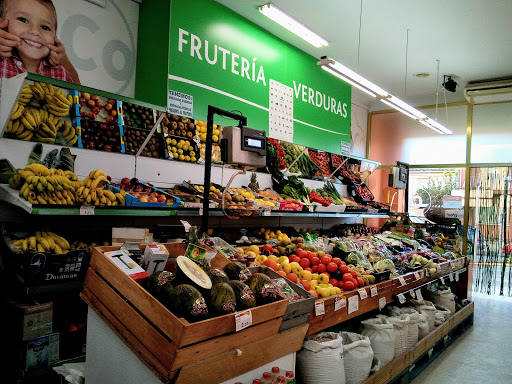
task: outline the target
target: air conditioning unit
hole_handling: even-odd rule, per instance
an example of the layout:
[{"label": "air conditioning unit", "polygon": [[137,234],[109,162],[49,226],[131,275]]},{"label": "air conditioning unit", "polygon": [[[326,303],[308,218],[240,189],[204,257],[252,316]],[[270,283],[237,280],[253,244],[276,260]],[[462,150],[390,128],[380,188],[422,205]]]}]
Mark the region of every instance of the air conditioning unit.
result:
[{"label": "air conditioning unit", "polygon": [[469,82],[464,89],[464,97],[472,104],[479,104],[512,101],[512,78],[503,78],[494,80]]}]

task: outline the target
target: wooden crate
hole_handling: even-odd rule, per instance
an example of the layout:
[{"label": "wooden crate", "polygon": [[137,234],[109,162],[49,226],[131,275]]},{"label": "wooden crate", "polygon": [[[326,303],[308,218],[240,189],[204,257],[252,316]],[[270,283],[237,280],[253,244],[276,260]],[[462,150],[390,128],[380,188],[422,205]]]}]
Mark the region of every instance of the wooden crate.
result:
[{"label": "wooden crate", "polygon": [[[257,307],[252,309],[252,326],[236,333],[235,314],[225,315],[191,324],[182,318],[178,318],[143,288],[117,267],[103,252],[119,249],[115,247],[98,247],[93,250],[90,267],[86,277],[82,297],[107,323],[134,352],[154,371],[163,379],[170,380],[178,375],[180,369],[196,362],[215,358],[222,354],[231,352],[236,349],[277,335],[288,303],[287,299],[282,298],[275,302]],[[295,350],[299,350],[306,331],[304,329],[300,343]],[[176,247],[172,243],[165,246]],[[293,352],[286,351],[283,355]]]}]

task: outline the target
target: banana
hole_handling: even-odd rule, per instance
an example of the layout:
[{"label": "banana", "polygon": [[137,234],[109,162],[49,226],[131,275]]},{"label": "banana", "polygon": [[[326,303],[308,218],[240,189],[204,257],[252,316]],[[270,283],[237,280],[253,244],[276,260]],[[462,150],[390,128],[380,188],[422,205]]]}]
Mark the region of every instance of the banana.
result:
[{"label": "banana", "polygon": [[85,186],[88,188],[91,188],[92,183],[92,179],[88,177],[89,178],[86,178]]},{"label": "banana", "polygon": [[29,112],[32,116],[35,122],[35,126],[39,126],[41,123],[41,116],[39,112],[39,110],[32,108],[28,110]]},{"label": "banana", "polygon": [[27,141],[31,139],[33,136],[33,132],[29,130],[27,130],[21,133],[21,134],[17,136],[18,138],[23,140],[27,139]]},{"label": "banana", "polygon": [[113,202],[116,201],[116,197],[114,193],[112,191],[108,190],[104,189],[106,190],[103,190],[103,195],[111,201]]},{"label": "banana", "polygon": [[38,140],[44,143],[52,144],[55,143],[55,138],[47,137],[38,137]]},{"label": "banana", "polygon": [[39,243],[37,245],[37,251],[40,252],[45,252],[45,250],[43,246]]},{"label": "banana", "polygon": [[111,206],[115,204],[115,201],[113,202],[110,200],[106,198],[105,199],[105,203],[103,203],[107,206]]},{"label": "banana", "polygon": [[34,175],[42,176],[46,176],[45,177],[50,175],[50,171],[47,167],[42,164],[34,163],[36,164],[30,164],[25,167],[24,171],[30,172]]},{"label": "banana", "polygon": [[101,204],[105,205],[108,203],[106,202],[111,203],[110,199],[107,199],[107,197],[103,195],[101,195],[101,197],[99,199],[101,203]]},{"label": "banana", "polygon": [[45,176],[40,176],[39,178],[39,182],[44,186],[42,187],[46,188],[48,184],[47,180]]},{"label": "banana", "polygon": [[12,119],[11,121],[10,119],[9,122],[7,124],[5,131],[6,134],[8,134],[12,133],[13,123]]},{"label": "banana", "polygon": [[44,251],[50,251],[50,245],[48,241],[45,237],[41,237],[37,239],[38,243],[44,248]]},{"label": "banana", "polygon": [[27,114],[23,114],[20,118],[21,123],[29,130],[34,132],[35,128],[26,117]]},{"label": "banana", "polygon": [[32,91],[34,95],[37,98],[41,100],[43,100],[45,97],[45,90],[44,90],[39,82],[35,82],[32,87]]},{"label": "banana", "polygon": [[20,122],[22,121],[18,119],[13,124],[12,133],[13,135],[17,135],[21,134],[24,129],[24,125]]},{"label": "banana", "polygon": [[62,254],[64,253],[62,248],[56,243],[55,242],[54,253],[57,254]]},{"label": "banana", "polygon": [[44,133],[46,137],[50,137],[55,138],[56,134],[56,132],[49,124],[51,124],[50,122],[46,123],[42,122],[39,128],[39,132],[43,132]]},{"label": "banana", "polygon": [[35,236],[30,236],[29,239],[29,248],[31,249],[35,249],[37,244],[37,240]]},{"label": "banana", "polygon": [[85,203],[88,205],[90,205],[92,200],[91,194],[89,194],[85,199]]},{"label": "banana", "polygon": [[91,190],[90,194],[91,196],[91,200],[94,201],[97,199],[97,194],[96,190]]},{"label": "banana", "polygon": [[49,250],[54,250],[55,248],[55,244],[54,240],[51,236],[47,235],[42,237],[48,242],[49,246]]},{"label": "banana", "polygon": [[116,200],[118,201],[119,205],[120,205],[124,206],[125,204],[125,200],[124,196],[119,193],[115,193]]},{"label": "banana", "polygon": [[35,127],[38,125],[32,113],[33,109],[25,109],[23,112],[23,117],[25,117],[30,124],[31,126]]},{"label": "banana", "polygon": [[48,204],[46,200],[40,195],[37,195],[37,201],[41,204]]},{"label": "banana", "polygon": [[66,250],[70,248],[69,242],[64,238],[60,236],[53,232],[48,232],[48,235],[52,237],[56,245],[59,245],[63,250],[65,249]]},{"label": "banana", "polygon": [[15,110],[11,116],[10,118],[11,120],[15,120],[21,117],[22,114],[25,108],[23,105],[17,104]]},{"label": "banana", "polygon": [[44,186],[40,183],[39,182],[36,186],[36,188],[39,192],[43,192],[44,190]]},{"label": "banana", "polygon": [[107,175],[105,171],[101,169],[99,169],[95,171],[94,170],[91,178],[96,179],[100,177],[101,176],[107,177]]},{"label": "banana", "polygon": [[23,238],[22,249],[23,251],[27,251],[28,247],[28,240],[26,237],[24,240]]},{"label": "banana", "polygon": [[60,117],[64,117],[69,116],[69,109],[63,108],[59,108],[54,104],[47,104],[48,111],[54,115]]},{"label": "banana", "polygon": [[95,180],[91,183],[91,189],[95,189],[99,187],[103,187],[105,185],[109,183],[109,182],[106,176],[105,176],[102,175],[97,178],[93,179]]},{"label": "banana", "polygon": [[28,196],[29,184],[25,183],[21,188],[19,194],[20,197],[25,197],[25,192]]},{"label": "banana", "polygon": [[74,103],[73,96],[70,94],[68,94],[67,97],[67,99],[70,105],[72,105]]}]

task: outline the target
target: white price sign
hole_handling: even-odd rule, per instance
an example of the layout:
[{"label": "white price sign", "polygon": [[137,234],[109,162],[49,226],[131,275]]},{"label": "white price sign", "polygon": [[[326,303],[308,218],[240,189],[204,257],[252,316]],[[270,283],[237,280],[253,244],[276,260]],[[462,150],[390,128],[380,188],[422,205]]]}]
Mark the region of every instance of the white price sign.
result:
[{"label": "white price sign", "polygon": [[458,282],[459,280],[459,272],[456,272],[455,275],[455,281]]},{"label": "white price sign", "polygon": [[418,289],[417,291],[416,289],[415,295],[416,293],[416,297],[418,301],[423,301],[423,299],[422,294],[420,289]]},{"label": "white price sign", "polygon": [[402,304],[406,302],[406,296],[405,298],[404,294],[400,293],[402,294],[398,294],[397,296],[400,303]]},{"label": "white price sign", "polygon": [[359,310],[359,297],[358,295],[354,295],[348,298],[348,314],[350,314]]},{"label": "white price sign", "polygon": [[250,309],[247,310],[235,313],[236,332],[240,331],[252,325],[252,313]]},{"label": "white price sign", "polygon": [[450,282],[453,282],[454,281],[454,277],[452,272],[449,276]]},{"label": "white price sign", "polygon": [[379,308],[380,310],[384,308],[386,304],[386,298],[384,297],[380,297],[379,300]]},{"label": "white price sign", "polygon": [[317,316],[324,315],[325,313],[325,307],[324,302],[323,300],[317,301],[319,300],[315,301],[315,315]]},{"label": "white price sign", "polygon": [[368,296],[366,289],[362,288],[358,290],[358,294],[359,294],[361,300],[363,300],[367,298]]},{"label": "white price sign", "polygon": [[442,285],[445,285],[445,282],[444,277],[441,277],[440,280]]},{"label": "white price sign", "polygon": [[347,303],[347,301],[345,297],[343,296],[337,296],[335,299],[334,306],[334,310],[337,311],[341,309],[346,307]]},{"label": "white price sign", "polygon": [[370,289],[370,296],[373,297],[378,295],[378,290],[376,286],[372,286]]},{"label": "white price sign", "polygon": [[268,209],[264,209],[263,212],[263,216],[271,216],[271,211]]},{"label": "white price sign", "polygon": [[95,208],[94,206],[82,205],[80,208],[80,215],[94,215],[95,213]]},{"label": "white price sign", "polygon": [[414,272],[414,275],[416,280],[420,280],[421,278],[421,277],[419,272]]},{"label": "white price sign", "polygon": [[401,286],[403,286],[407,285],[407,284],[403,276],[399,276],[398,279],[400,282]]},{"label": "white price sign", "polygon": [[411,290],[409,291],[410,295],[413,299],[417,297],[416,296],[414,290]]}]

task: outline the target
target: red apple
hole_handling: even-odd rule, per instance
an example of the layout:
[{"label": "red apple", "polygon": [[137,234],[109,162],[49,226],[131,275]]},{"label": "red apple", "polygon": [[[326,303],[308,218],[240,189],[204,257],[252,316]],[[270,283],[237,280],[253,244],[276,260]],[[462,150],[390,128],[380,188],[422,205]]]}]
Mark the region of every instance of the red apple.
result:
[{"label": "red apple", "polygon": [[96,101],[100,98],[96,95],[91,95],[91,99],[95,100]]},{"label": "red apple", "polygon": [[82,106],[86,105],[87,101],[84,97],[81,97],[79,100],[79,104]]},{"label": "red apple", "polygon": [[113,109],[113,105],[109,103],[107,103],[106,105],[105,103],[104,109],[108,111],[111,111]]},{"label": "red apple", "polygon": [[109,152],[111,152],[112,148],[111,145],[106,145],[103,147],[104,151]]},{"label": "red apple", "polygon": [[113,109],[110,111],[110,115],[115,117],[117,115],[117,111],[114,109]]},{"label": "red apple", "polygon": [[124,177],[121,181],[121,184],[124,185],[129,185],[130,183],[130,179],[128,177]]},{"label": "red apple", "polygon": [[113,123],[114,121],[114,117],[110,115],[107,115],[105,119],[107,123]]},{"label": "red apple", "polygon": [[86,105],[90,108],[94,108],[96,106],[96,102],[92,99],[88,99],[90,100],[87,100]]},{"label": "red apple", "polygon": [[136,186],[135,189],[136,192],[143,192],[143,188],[140,184],[139,186]]},{"label": "red apple", "polygon": [[99,100],[96,104],[96,108],[97,106],[100,110],[104,108],[104,104],[100,101]]},{"label": "red apple", "polygon": [[88,114],[89,119],[94,120],[96,119],[96,115],[95,114],[91,112],[91,113]]},{"label": "red apple", "polygon": [[143,195],[139,197],[139,202],[148,202],[148,197],[145,195]]},{"label": "red apple", "polygon": [[97,113],[98,115],[100,111],[100,107],[99,109],[96,105],[96,107],[92,108],[92,112],[97,115]]},{"label": "red apple", "polygon": [[156,203],[157,202],[157,198],[153,196],[148,198],[148,202],[152,203]]},{"label": "red apple", "polygon": [[108,102],[110,104],[113,106],[116,105],[116,101],[113,99],[109,99]]},{"label": "red apple", "polygon": [[152,191],[151,187],[146,187],[144,190],[145,193],[151,193]]},{"label": "red apple", "polygon": [[159,197],[159,193],[157,192],[151,192],[150,195],[152,197],[158,198]]},{"label": "red apple", "polygon": [[158,195],[157,201],[161,203],[166,202],[167,200],[165,196],[166,195],[160,195],[159,197]]}]

